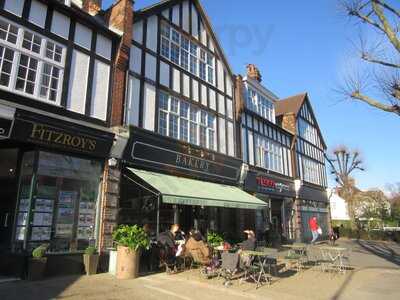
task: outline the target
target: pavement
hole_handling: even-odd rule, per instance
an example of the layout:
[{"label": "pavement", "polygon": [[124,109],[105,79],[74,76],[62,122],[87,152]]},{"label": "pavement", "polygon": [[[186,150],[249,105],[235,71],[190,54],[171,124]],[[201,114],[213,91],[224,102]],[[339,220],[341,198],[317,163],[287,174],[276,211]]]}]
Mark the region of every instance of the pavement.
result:
[{"label": "pavement", "polygon": [[106,274],[101,274],[93,276],[77,276],[59,277],[37,282],[22,281],[0,284],[0,300],[14,300],[81,299],[112,300],[122,299],[145,300],[160,299],[164,300],[175,299],[182,300],[235,299],[277,299],[281,300],[302,299],[375,299],[383,300],[390,299],[400,299],[400,246],[394,243],[348,240],[340,240],[340,245],[352,248],[351,261],[355,269],[343,275],[322,273],[313,267],[298,273],[289,273],[274,279],[273,283],[256,289],[254,284],[246,283],[239,285],[236,280],[230,287],[225,287],[219,279],[208,280],[201,277],[198,270],[192,270],[174,275],[168,275],[162,273],[144,276],[134,280],[116,280],[113,276]]}]

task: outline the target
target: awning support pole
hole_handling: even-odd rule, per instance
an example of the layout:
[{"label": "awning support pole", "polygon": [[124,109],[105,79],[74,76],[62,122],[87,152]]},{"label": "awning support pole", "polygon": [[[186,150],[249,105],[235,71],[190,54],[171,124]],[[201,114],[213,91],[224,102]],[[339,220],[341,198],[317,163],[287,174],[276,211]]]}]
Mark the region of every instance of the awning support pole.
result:
[{"label": "awning support pole", "polygon": [[157,239],[158,239],[160,231],[160,201],[161,203],[160,199],[161,195],[159,194],[158,193],[157,202],[157,218],[156,222],[157,230],[156,235]]}]

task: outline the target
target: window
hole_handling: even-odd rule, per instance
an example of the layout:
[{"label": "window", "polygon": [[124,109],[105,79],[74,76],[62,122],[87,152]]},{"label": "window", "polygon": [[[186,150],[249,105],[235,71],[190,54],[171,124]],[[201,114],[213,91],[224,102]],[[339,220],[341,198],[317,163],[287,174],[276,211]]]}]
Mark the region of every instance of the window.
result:
[{"label": "window", "polygon": [[[98,194],[102,170],[101,163],[97,161],[51,153],[41,152],[26,152],[23,157],[21,167],[20,191],[17,208],[17,214],[14,243],[16,249],[29,251],[43,243],[49,244],[48,252],[60,253],[82,251],[88,247],[89,241],[96,241],[97,223]],[[28,222],[28,215],[32,215],[32,220]],[[31,196],[30,190],[34,191]]]},{"label": "window", "polygon": [[57,98],[59,79],[60,72],[59,68],[56,67],[46,63],[43,66],[42,79],[40,92],[40,96],[48,100],[53,101],[55,102]]},{"label": "window", "polygon": [[256,135],[256,146],[258,150],[256,153],[256,165],[263,168],[286,175],[288,175],[289,170],[286,168],[284,168],[284,157],[289,157],[283,154],[284,151],[290,151],[284,147],[280,144],[264,136]]},{"label": "window", "polygon": [[264,118],[274,123],[275,123],[275,115],[274,106],[273,102],[268,99],[264,96],[257,92],[251,88],[248,88],[247,95],[247,108],[248,108]]},{"label": "window", "polygon": [[215,60],[213,55],[200,47],[195,43],[191,41],[186,37],[166,24],[164,22],[161,26],[161,55],[167,59],[180,66],[191,73],[212,84],[214,84],[214,80]]},{"label": "window", "polygon": [[17,39],[18,35],[18,28],[15,26],[11,24],[0,19],[0,39],[8,42],[14,44],[16,44]]},{"label": "window", "polygon": [[62,46],[22,27],[12,24],[4,19],[0,18],[0,87],[20,93],[38,99],[54,104],[60,103],[62,84],[63,70],[64,66],[63,59],[65,48]]},{"label": "window", "polygon": [[300,163],[302,164],[302,179],[305,181],[319,185],[323,185],[322,178],[323,177],[322,173],[324,169],[324,165],[308,158],[304,157],[303,155],[299,155],[300,159]]},{"label": "window", "polygon": [[312,125],[300,117],[297,124],[299,135],[306,140],[311,143],[315,145],[320,145],[320,142],[317,129]]},{"label": "window", "polygon": [[21,54],[19,64],[15,89],[29,94],[33,94],[34,92],[36,77],[38,64],[37,60],[33,58],[23,54]]},{"label": "window", "polygon": [[206,111],[198,109],[197,107],[175,97],[170,96],[164,92],[160,92],[159,101],[159,133],[162,135],[167,136],[207,148],[213,150],[217,149],[216,148],[215,138],[216,116]]},{"label": "window", "polygon": [[9,85],[11,73],[12,65],[14,57],[14,52],[11,50],[7,48],[0,46],[0,85],[4,86],[8,86]]},{"label": "window", "polygon": [[36,53],[40,53],[42,39],[37,35],[35,34],[33,34],[25,30],[22,45],[22,47],[28,50]]}]

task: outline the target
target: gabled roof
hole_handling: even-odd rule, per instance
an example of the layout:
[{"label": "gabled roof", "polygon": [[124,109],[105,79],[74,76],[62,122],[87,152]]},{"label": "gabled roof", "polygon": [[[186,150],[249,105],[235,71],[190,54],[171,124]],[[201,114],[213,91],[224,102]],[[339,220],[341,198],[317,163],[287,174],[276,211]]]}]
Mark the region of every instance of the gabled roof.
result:
[{"label": "gabled roof", "polygon": [[275,114],[277,118],[282,116],[287,113],[294,113],[297,118],[302,106],[306,102],[308,103],[310,112],[315,121],[315,124],[320,136],[322,144],[325,148],[327,147],[323,136],[316,118],[311,104],[307,93],[303,93],[297,95],[286,98],[275,102]]},{"label": "gabled roof", "polygon": [[303,93],[294,96],[288,97],[288,98],[276,101],[275,106],[275,113],[277,117],[283,115],[287,113],[293,113],[297,116],[307,96],[307,93]]},{"label": "gabled roof", "polygon": [[[204,22],[204,25],[207,31],[211,36],[214,41],[214,44],[218,51],[221,59],[227,68],[230,76],[233,77],[233,72],[231,67],[222,48],[215,32],[211,24],[211,22],[208,16],[204,10],[199,0],[191,0],[191,2],[196,8],[201,17]],[[171,7],[180,3],[189,0],[163,0],[159,2],[136,11],[134,11],[134,22],[138,19],[158,13],[158,12]]]}]

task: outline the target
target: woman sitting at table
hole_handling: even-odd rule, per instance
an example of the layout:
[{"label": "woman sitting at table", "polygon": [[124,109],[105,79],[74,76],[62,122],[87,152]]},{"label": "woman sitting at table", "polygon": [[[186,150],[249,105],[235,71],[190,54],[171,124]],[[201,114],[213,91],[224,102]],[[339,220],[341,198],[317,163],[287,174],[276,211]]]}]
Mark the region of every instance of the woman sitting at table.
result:
[{"label": "woman sitting at table", "polygon": [[246,240],[239,244],[240,245],[240,249],[246,251],[255,251],[256,247],[256,239],[254,231],[250,230],[245,230],[244,233],[247,234],[247,238]]},{"label": "woman sitting at table", "polygon": [[207,244],[203,241],[201,233],[197,230],[191,230],[190,232],[190,236],[185,245],[186,255],[189,255],[199,260],[198,262],[202,264],[207,265],[211,263],[211,253],[209,248]]}]

